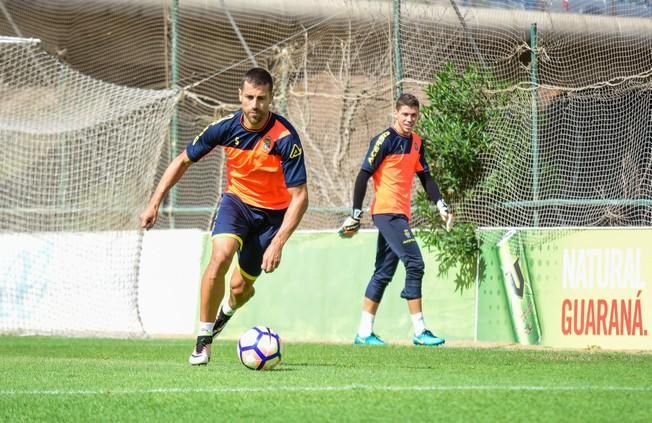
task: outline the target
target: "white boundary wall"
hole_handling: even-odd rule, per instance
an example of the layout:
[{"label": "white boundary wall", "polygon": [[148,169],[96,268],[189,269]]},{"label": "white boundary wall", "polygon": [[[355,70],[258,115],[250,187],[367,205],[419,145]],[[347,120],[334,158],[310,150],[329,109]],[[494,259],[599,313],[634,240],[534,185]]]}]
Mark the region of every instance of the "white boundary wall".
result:
[{"label": "white boundary wall", "polygon": [[141,318],[145,332],[151,336],[181,336],[194,334],[197,320],[202,254],[207,233],[194,229],[186,230],[156,230],[146,232],[143,241],[139,279],[139,305]]},{"label": "white boundary wall", "polygon": [[124,260],[130,254],[138,254],[138,244],[140,235],[136,232],[60,233],[0,233],[0,333],[41,334],[85,336],[138,336],[144,332],[152,336],[192,335],[195,329],[202,253],[206,235],[200,230],[174,230],[145,232],[140,260],[140,275],[137,283],[133,274],[134,259],[132,266],[125,265]]}]

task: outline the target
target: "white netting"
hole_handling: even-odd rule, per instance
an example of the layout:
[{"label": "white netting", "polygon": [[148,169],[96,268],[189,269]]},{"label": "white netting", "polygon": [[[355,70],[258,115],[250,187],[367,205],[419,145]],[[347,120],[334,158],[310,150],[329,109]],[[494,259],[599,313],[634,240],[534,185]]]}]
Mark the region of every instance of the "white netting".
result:
[{"label": "white netting", "polygon": [[[512,94],[512,100],[491,129],[498,146],[496,156],[486,157],[486,185],[479,190],[463,218],[483,225],[649,225],[650,99],[652,63],[652,7],[645,1],[560,0],[556,1],[512,0],[409,1],[405,0],[323,0],[316,2],[292,0],[157,1],[95,0],[5,0],[0,15],[0,33],[40,37],[48,50],[77,69],[96,78],[134,87],[163,88],[174,86],[185,88],[170,143],[165,145],[157,176],[177,153],[210,122],[238,108],[237,90],[242,74],[255,63],[270,69],[276,78],[274,109],[287,115],[303,137],[309,170],[310,208],[301,229],[334,229],[350,208],[353,181],[370,138],[390,123],[396,84],[426,100],[422,89],[449,60],[460,70],[467,64],[478,64],[491,70]],[[186,227],[207,229],[225,181],[222,151],[218,150],[191,168],[167,200],[157,227]],[[530,26],[537,23],[536,54],[538,67],[535,82],[532,76]],[[397,38],[402,61],[397,64]]]},{"label": "white netting", "polygon": [[143,90],[106,83],[81,74],[42,51],[37,40],[0,37],[0,146],[3,155],[0,173],[0,332],[70,334],[134,335],[143,334],[138,312],[137,279],[142,233],[139,229],[137,216],[148,200],[175,103],[174,91]]},{"label": "white netting", "polygon": [[[432,73],[449,61],[460,67],[469,63],[485,66],[507,84],[506,92],[511,93],[511,102],[490,126],[496,144],[496,154],[485,159],[485,176],[463,218],[484,226],[582,226],[649,225],[652,220],[650,202],[652,171],[649,166],[652,148],[652,20],[628,17],[558,14],[514,10],[462,9],[460,17],[450,8],[437,8],[414,4],[404,9],[401,35],[405,53],[403,61],[408,89],[421,91]],[[536,71],[533,75],[531,48],[535,45]],[[536,44],[531,41],[531,23],[536,23]]]}]

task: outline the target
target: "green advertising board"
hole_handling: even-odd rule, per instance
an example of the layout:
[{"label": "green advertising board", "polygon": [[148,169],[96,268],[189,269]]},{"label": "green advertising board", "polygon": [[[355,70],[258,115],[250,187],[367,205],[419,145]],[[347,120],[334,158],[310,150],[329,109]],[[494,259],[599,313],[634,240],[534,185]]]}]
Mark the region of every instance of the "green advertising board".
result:
[{"label": "green advertising board", "polygon": [[647,286],[652,277],[652,230],[638,228],[614,229],[538,229],[487,228],[479,231],[482,262],[477,287],[476,339],[482,341],[516,342],[522,344],[574,348],[597,347],[613,349],[652,349],[652,338],[648,332],[652,321],[652,296]]},{"label": "green advertising board", "polygon": [[[377,231],[362,231],[352,239],[341,239],[335,231],[325,232],[297,231],[283,249],[282,265],[271,274],[262,274],[255,284],[256,294],[242,310],[237,312],[221,336],[225,339],[234,338],[254,325],[272,326],[285,340],[295,341],[351,343],[355,336],[359,321],[364,293],[374,267],[377,238]],[[456,291],[452,278],[454,274],[438,276],[436,254],[421,245],[426,267],[422,288],[424,313],[427,326],[448,341],[472,341],[474,334],[475,291],[471,289],[463,292]],[[406,301],[399,296],[404,286],[405,274],[403,265],[399,265],[396,274],[385,293],[376,318],[375,329],[390,345],[411,343],[413,331]],[[211,251],[210,238],[207,234],[203,266],[207,263]]]}]

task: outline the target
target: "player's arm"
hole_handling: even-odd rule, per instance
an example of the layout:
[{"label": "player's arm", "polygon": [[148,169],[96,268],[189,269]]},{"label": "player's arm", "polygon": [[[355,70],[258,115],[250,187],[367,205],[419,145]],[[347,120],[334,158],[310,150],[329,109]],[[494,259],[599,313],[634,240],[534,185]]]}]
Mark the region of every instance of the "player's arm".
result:
[{"label": "player's arm", "polygon": [[308,207],[309,202],[307,185],[303,184],[295,187],[288,187],[288,192],[291,197],[290,203],[287,209],[282,223],[277,233],[264,253],[261,266],[264,271],[268,273],[274,271],[280,264],[283,247],[291,235],[298,226],[302,218]]},{"label": "player's arm", "polygon": [[357,175],[354,187],[353,202],[352,212],[351,216],[347,217],[338,231],[339,235],[344,238],[349,238],[355,235],[358,231],[360,227],[360,221],[362,214],[362,204],[366,193],[368,181],[371,176],[371,172],[362,168]]},{"label": "player's arm", "polygon": [[183,175],[189,166],[193,163],[188,156],[185,149],[170,163],[160,180],[150,200],[146,209],[141,213],[140,218],[141,227],[145,229],[149,229],[153,227],[156,222],[160,205],[168,191],[176,184]]},{"label": "player's arm", "polygon": [[235,115],[231,114],[209,125],[187,146],[185,150],[172,161],[164,173],[147,207],[140,216],[141,227],[148,229],[152,228],[156,222],[160,205],[168,191],[175,185],[192,163],[196,162],[209,153],[212,149],[221,144],[226,137],[225,135],[228,127],[229,121],[233,119]]},{"label": "player's arm", "polygon": [[380,165],[383,161],[387,153],[385,139],[390,136],[390,131],[386,130],[371,139],[369,147],[362,162],[362,164],[354,185],[352,214],[344,222],[338,231],[340,237],[349,238],[355,235],[358,231],[360,227],[360,221],[362,214],[362,205],[366,192],[368,180]]},{"label": "player's arm", "polygon": [[426,192],[429,199],[436,205],[442,219],[445,223],[447,231],[451,229],[453,222],[453,216],[442,196],[438,186],[432,177],[429,171],[425,171],[417,172],[417,174],[423,187]]}]

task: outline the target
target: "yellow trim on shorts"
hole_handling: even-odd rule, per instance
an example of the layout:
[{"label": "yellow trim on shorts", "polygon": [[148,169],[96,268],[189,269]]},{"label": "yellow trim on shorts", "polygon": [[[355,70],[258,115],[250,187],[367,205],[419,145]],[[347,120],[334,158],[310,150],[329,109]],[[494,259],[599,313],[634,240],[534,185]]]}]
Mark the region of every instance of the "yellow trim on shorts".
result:
[{"label": "yellow trim on shorts", "polygon": [[255,282],[257,279],[258,278],[251,275],[250,275],[242,269],[239,265],[239,263],[237,263],[237,266],[238,270],[241,274],[242,275],[253,282]]},{"label": "yellow trim on shorts", "polygon": [[235,239],[238,241],[239,245],[239,251],[241,251],[243,247],[243,242],[241,238],[235,234],[227,233],[220,233],[212,236],[212,239],[219,238],[230,238]]}]

